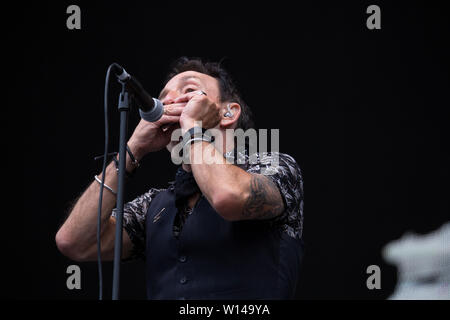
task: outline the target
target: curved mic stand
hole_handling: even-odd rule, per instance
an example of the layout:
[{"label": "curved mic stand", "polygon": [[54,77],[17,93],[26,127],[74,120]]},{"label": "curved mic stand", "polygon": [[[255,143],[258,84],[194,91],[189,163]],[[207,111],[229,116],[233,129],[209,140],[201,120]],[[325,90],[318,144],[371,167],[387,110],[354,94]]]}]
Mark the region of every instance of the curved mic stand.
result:
[{"label": "curved mic stand", "polygon": [[116,223],[114,253],[113,276],[112,300],[119,300],[120,276],[120,270],[122,247],[123,219],[124,198],[125,184],[126,156],[126,139],[128,120],[128,114],[130,109],[129,102],[129,95],[126,89],[125,84],[119,81],[122,85],[122,90],[119,96],[119,100],[118,109],[120,113],[120,126],[119,149],[118,178],[117,203]]}]

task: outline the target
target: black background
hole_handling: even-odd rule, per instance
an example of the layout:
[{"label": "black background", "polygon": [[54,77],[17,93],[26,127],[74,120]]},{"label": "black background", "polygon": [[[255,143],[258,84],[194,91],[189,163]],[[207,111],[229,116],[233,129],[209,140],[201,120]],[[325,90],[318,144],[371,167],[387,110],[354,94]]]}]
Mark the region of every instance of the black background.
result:
[{"label": "black background", "polygon": [[[60,2],[19,3],[3,11],[4,70],[13,75],[13,81],[8,82],[2,120],[5,164],[3,178],[7,193],[3,199],[2,232],[4,250],[2,256],[2,297],[24,299],[96,299],[98,292],[97,263],[77,263],[82,269],[82,290],[69,291],[66,287],[66,267],[74,263],[57,252],[54,237],[72,202],[92,180],[101,167],[92,158],[104,152],[103,91],[106,69],[111,62],[118,62],[141,81],[150,93],[157,95],[169,64],[180,56],[198,56],[215,61],[221,60],[237,81],[244,98],[253,110],[258,128],[280,128],[281,151],[292,155],[303,169],[305,192],[304,238],[307,249],[296,298],[309,299],[385,299],[392,293],[397,279],[396,269],[383,261],[381,251],[385,244],[408,231],[424,233],[434,230],[449,219],[449,132],[448,13],[440,6],[418,2],[371,2],[303,1],[297,5],[277,3],[241,5],[226,2],[157,4],[153,2]],[[127,201],[153,186],[162,186],[173,177],[175,168],[164,150],[146,157],[139,174],[127,188]],[[123,264],[121,295],[124,299],[145,299],[144,264],[137,262]],[[113,82],[110,96],[111,150],[118,150],[118,113],[115,108],[119,86]],[[381,266],[382,290],[368,290],[366,268],[373,264]],[[366,8],[371,4],[380,5],[382,30],[368,30]],[[81,30],[68,30],[66,9],[72,3],[81,7]],[[105,297],[111,297],[112,264],[107,262],[104,266]],[[139,120],[135,113],[130,118],[130,133]]]}]

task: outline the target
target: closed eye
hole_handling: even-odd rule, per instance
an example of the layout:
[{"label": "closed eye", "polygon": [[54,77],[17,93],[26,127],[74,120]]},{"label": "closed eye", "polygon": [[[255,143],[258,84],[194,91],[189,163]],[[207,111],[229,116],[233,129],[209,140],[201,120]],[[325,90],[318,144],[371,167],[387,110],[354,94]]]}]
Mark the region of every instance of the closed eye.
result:
[{"label": "closed eye", "polygon": [[191,87],[187,87],[184,91],[183,93],[187,93],[197,91],[198,89]]}]

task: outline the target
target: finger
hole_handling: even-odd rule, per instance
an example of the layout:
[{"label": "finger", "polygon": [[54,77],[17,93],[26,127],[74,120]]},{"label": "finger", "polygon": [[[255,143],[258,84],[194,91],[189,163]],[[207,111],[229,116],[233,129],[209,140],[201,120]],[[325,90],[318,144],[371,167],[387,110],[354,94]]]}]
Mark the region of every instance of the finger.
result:
[{"label": "finger", "polygon": [[159,124],[162,125],[168,124],[175,123],[179,122],[180,116],[163,115],[158,121]]},{"label": "finger", "polygon": [[201,90],[197,90],[197,91],[190,92],[182,95],[178,97],[174,100],[174,103],[187,102],[191,100],[192,98],[204,95],[206,96],[206,94],[205,92]]},{"label": "finger", "polygon": [[164,106],[164,115],[175,116],[180,116],[186,104],[184,103],[182,104],[173,104]]},{"label": "finger", "polygon": [[174,100],[174,103],[186,103],[194,96],[191,91],[190,93],[187,93],[182,95],[178,97]]}]

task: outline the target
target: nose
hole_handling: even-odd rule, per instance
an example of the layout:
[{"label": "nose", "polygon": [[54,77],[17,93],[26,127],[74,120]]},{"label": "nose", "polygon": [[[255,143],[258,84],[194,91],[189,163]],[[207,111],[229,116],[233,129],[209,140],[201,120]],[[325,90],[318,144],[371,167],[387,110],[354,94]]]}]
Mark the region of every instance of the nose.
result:
[{"label": "nose", "polygon": [[162,100],[163,105],[166,105],[174,103],[174,101],[179,95],[179,93],[177,91],[171,90],[169,91],[168,91],[164,98]]}]

